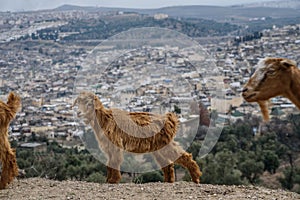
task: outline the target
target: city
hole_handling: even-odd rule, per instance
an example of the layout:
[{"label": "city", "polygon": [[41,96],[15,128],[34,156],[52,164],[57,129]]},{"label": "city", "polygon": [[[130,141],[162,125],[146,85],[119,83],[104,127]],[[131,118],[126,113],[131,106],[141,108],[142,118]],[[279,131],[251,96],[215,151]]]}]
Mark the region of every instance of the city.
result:
[{"label": "city", "polygon": [[[212,22],[196,19],[175,19],[164,13],[157,13],[153,16],[120,10],[110,11],[58,10],[58,9],[32,12],[0,12],[0,70],[0,99],[5,100],[9,91],[14,91],[22,97],[22,109],[17,115],[9,130],[10,140],[16,143],[18,148],[29,150],[42,155],[47,151],[48,141],[58,143],[61,148],[83,151],[87,149],[94,153],[93,145],[84,145],[88,140],[90,128],[76,118],[72,103],[81,90],[93,91],[107,108],[116,107],[129,111],[162,113],[177,112],[181,125],[175,140],[187,149],[195,138],[204,141],[204,136],[200,134],[202,104],[211,117],[210,126],[214,128],[223,128],[245,119],[250,115],[262,120],[258,105],[245,102],[241,95],[242,87],[249,79],[260,59],[267,57],[285,57],[300,62],[300,24],[290,24],[263,29],[252,34],[244,30],[238,31],[240,24],[225,24],[218,22],[209,32],[201,31],[201,25]],[[291,115],[300,115],[299,111],[287,98],[278,97],[271,100],[269,109],[272,117],[285,120]],[[252,136],[261,135],[261,126],[251,127]],[[268,18],[250,18],[251,21],[266,21]],[[37,142],[31,138],[40,138]],[[228,28],[221,31],[224,26]]]},{"label": "city", "polygon": [[[0,65],[2,72],[0,79],[0,91],[4,97],[10,91],[18,91],[23,99],[23,108],[16,122],[12,127],[12,137],[30,136],[31,133],[42,134],[49,138],[69,138],[75,134],[76,126],[70,106],[72,102],[76,77],[93,46],[69,42],[65,45],[59,41],[69,34],[58,32],[56,38],[44,39],[40,38],[36,40],[27,38],[39,30],[65,25],[69,19],[76,18],[95,17],[95,13],[86,13],[79,11],[68,11],[64,12],[46,12],[44,16],[32,13],[25,13],[21,14],[15,13],[2,13],[1,27],[7,27],[7,31],[1,28],[1,52]],[[123,85],[135,81],[122,80],[126,83],[116,83],[120,77],[125,77],[132,72],[131,67],[143,66],[153,65],[154,60],[159,60],[161,66],[167,65],[176,70],[173,74],[180,74],[185,78],[193,81],[187,94],[176,94],[183,97],[195,98],[207,106],[209,110],[217,110],[225,119],[236,120],[234,113],[227,115],[229,108],[236,108],[235,112],[243,113],[250,112],[260,116],[259,109],[255,106],[244,103],[240,95],[241,88],[249,78],[258,60],[265,57],[286,57],[299,62],[300,42],[298,38],[300,25],[291,25],[280,28],[274,27],[263,32],[261,38],[248,41],[244,41],[240,38],[232,38],[227,41],[215,43],[202,44],[204,49],[211,58],[211,62],[215,63],[218,71],[213,77],[220,82],[221,88],[225,94],[223,99],[214,98],[209,92],[214,90],[217,85],[209,85],[210,81],[202,80],[197,73],[204,75],[204,72],[188,67],[187,61],[193,63],[191,54],[196,52],[182,52],[182,55],[171,55],[171,59],[166,62],[167,53],[162,50],[158,52],[151,52],[152,50],[143,49],[144,52],[132,53],[124,60],[118,60],[121,64],[111,64],[118,66],[118,70],[107,72],[106,76],[98,85],[99,94],[110,95],[105,90],[109,91],[113,87],[129,92],[138,93],[141,99],[135,99],[137,103],[129,105],[132,111],[146,111],[146,107],[163,104],[153,95],[145,99],[150,102],[146,105],[142,100],[144,93],[163,94],[163,88],[174,90],[174,85],[172,81],[176,80],[169,69],[167,74],[160,74],[159,65],[151,76],[158,81],[154,84],[145,84],[149,72],[141,72],[136,77],[140,80],[145,80],[140,89],[133,85]],[[295,106],[283,98],[272,99],[272,105],[278,107],[285,113],[297,112]],[[114,53],[119,56],[123,54],[119,52],[112,52],[114,50],[106,52],[106,56],[110,56]],[[108,13],[99,15],[119,16],[120,13]],[[95,78],[89,76],[89,80],[95,80],[98,75],[94,72]],[[226,107],[220,105],[220,101],[226,102]],[[162,89],[152,88],[156,85]],[[171,95],[169,101],[176,97]],[[186,105],[183,109],[189,112]],[[145,79],[139,76],[146,75]],[[147,108],[151,111],[156,108]],[[206,60],[200,59],[199,63]],[[22,31],[18,30],[21,25]],[[152,53],[157,55],[148,56]],[[109,96],[102,96],[103,99]],[[119,88],[121,84],[123,88]]]}]

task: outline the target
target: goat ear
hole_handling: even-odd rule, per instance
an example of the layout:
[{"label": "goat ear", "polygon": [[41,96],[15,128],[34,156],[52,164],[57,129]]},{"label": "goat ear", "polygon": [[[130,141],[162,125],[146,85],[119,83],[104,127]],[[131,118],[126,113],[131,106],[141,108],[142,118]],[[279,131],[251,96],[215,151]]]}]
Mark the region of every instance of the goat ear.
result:
[{"label": "goat ear", "polygon": [[280,62],[286,69],[291,67],[292,66],[297,66],[297,65],[296,61],[287,59],[284,59]]},{"label": "goat ear", "polygon": [[99,105],[99,100],[97,96],[95,94],[94,97],[93,104],[95,109],[101,107],[100,103]]},{"label": "goat ear", "polygon": [[95,94],[94,96],[94,100],[95,102],[98,98]]},{"label": "goat ear", "polygon": [[94,106],[97,102],[97,96],[95,94],[93,100],[93,104]]}]

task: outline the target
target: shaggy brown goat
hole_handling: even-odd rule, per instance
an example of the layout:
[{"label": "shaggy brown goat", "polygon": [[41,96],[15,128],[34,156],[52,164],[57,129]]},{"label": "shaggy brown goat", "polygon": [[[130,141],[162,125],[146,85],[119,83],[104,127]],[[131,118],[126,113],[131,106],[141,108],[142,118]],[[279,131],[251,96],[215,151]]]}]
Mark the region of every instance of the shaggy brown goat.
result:
[{"label": "shaggy brown goat", "polygon": [[242,95],[246,101],[251,102],[257,102],[261,109],[263,115],[264,121],[269,121],[269,115],[267,105],[268,99],[278,96],[282,96],[287,98],[290,100],[300,109],[300,71],[297,67],[297,63],[291,60],[283,58],[265,58],[258,63],[258,67],[253,75],[244,87]]},{"label": "shaggy brown goat", "polygon": [[134,153],[149,153],[151,152],[157,162],[162,168],[165,182],[175,182],[174,169],[174,163],[179,164],[188,169],[192,178],[195,183],[199,183],[200,181],[201,172],[196,162],[192,159],[192,155],[184,151],[174,140],[179,122],[177,116],[173,113],[168,113],[165,115],[158,115],[145,112],[128,112],[117,109],[106,109],[97,96],[90,92],[82,92],[76,99],[73,106],[78,104],[78,116],[83,118],[86,124],[90,124],[93,129],[100,148],[104,151],[108,159],[107,168],[107,182],[112,183],[117,183],[121,180],[120,167],[123,160],[123,151],[126,151]]},{"label": "shaggy brown goat", "polygon": [[7,104],[1,101],[0,102],[0,157],[2,164],[2,168],[0,184],[0,189],[5,189],[8,184],[12,182],[14,178],[18,175],[18,168],[16,160],[15,151],[15,150],[11,148],[10,143],[8,139],[8,130],[10,122],[15,118],[16,114],[20,108],[21,106],[21,101],[20,97],[11,92],[8,96]]}]

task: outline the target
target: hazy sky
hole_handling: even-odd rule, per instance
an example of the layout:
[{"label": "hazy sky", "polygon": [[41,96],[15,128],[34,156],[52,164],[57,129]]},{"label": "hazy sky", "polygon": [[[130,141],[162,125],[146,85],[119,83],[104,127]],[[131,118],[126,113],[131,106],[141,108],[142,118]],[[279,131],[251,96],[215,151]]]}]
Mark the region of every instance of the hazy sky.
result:
[{"label": "hazy sky", "polygon": [[[69,4],[85,6],[117,7],[144,8],[157,8],[166,6],[181,5],[220,5],[222,6],[246,3],[259,2],[262,0],[0,0],[0,11],[10,11],[33,10],[54,8],[64,4]],[[264,0],[269,1],[271,0]]]}]

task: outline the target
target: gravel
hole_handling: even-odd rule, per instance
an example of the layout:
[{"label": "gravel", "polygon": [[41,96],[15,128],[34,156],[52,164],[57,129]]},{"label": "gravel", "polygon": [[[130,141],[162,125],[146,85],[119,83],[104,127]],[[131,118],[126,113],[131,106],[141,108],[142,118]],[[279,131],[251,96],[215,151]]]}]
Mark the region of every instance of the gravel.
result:
[{"label": "gravel", "polygon": [[295,193],[282,190],[274,190],[261,187],[251,186],[229,186],[219,185],[195,184],[191,182],[160,183],[134,184],[135,183],[117,184],[106,184],[90,183],[78,181],[59,181],[37,178],[31,178],[16,180],[6,189],[0,191],[0,199],[11,200],[45,200],[49,199],[54,200],[58,199],[73,200],[91,200],[96,199],[119,200],[149,199],[154,200],[164,199],[165,200],[206,199],[204,200],[216,199],[221,200],[225,199],[238,200],[242,199],[259,200],[263,199],[270,200],[287,200],[300,199],[300,194]]}]

